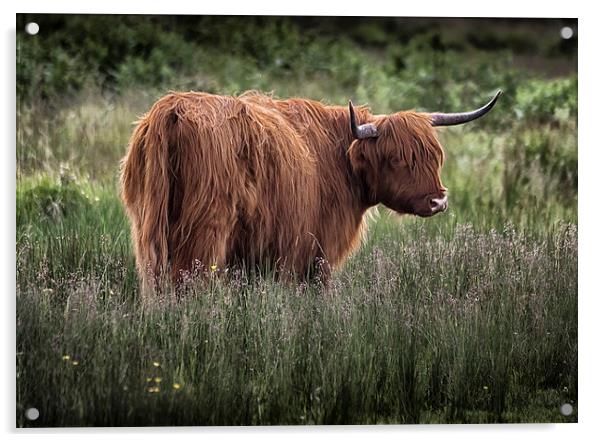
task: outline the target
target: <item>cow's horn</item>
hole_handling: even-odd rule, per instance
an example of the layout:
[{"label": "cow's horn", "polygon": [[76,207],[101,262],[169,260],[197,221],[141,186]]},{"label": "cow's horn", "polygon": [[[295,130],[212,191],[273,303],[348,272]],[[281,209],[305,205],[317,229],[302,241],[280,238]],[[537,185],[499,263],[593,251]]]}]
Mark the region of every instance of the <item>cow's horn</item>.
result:
[{"label": "cow's horn", "polygon": [[378,137],[378,132],[376,126],[373,124],[369,123],[358,126],[357,125],[355,113],[352,102],[353,101],[349,100],[349,109],[351,130],[353,135],[355,139],[361,139],[373,137]]},{"label": "cow's horn", "polygon": [[502,92],[501,90],[498,90],[494,97],[485,105],[480,108],[473,111],[458,113],[434,113],[430,114],[431,122],[432,126],[446,126],[463,124],[476,119],[486,114],[492,109]]}]

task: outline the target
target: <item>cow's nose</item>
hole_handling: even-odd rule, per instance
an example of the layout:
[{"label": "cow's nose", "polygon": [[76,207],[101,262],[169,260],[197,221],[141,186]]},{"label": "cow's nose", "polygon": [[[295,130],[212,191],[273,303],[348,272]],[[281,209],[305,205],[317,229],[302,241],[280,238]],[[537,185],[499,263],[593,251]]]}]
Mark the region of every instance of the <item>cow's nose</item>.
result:
[{"label": "cow's nose", "polygon": [[434,214],[445,211],[448,206],[448,202],[447,197],[446,195],[441,198],[434,198],[430,200],[431,210],[433,214]]}]

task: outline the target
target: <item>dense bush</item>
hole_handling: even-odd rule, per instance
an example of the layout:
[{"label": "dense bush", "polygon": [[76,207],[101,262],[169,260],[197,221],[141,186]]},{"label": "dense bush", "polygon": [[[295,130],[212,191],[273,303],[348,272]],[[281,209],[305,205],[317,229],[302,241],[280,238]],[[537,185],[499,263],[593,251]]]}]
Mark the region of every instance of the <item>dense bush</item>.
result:
[{"label": "dense bush", "polygon": [[[345,86],[356,84],[361,78],[362,68],[389,66],[390,75],[398,75],[402,70],[404,83],[413,78],[436,89],[417,97],[422,106],[453,104],[446,101],[442,93],[452,82],[475,83],[463,91],[468,96],[474,89],[485,90],[499,87],[500,80],[509,80],[502,74],[507,71],[491,57],[485,62],[481,61],[479,49],[495,50],[506,49],[533,54],[542,54],[559,44],[559,36],[549,32],[551,22],[533,40],[533,31],[513,31],[514,24],[474,20],[469,27],[454,25],[454,21],[385,18],[188,16],[133,16],[101,15],[97,16],[25,14],[17,17],[17,37],[18,51],[17,88],[20,99],[49,98],[70,94],[92,84],[113,90],[122,90],[131,84],[172,88],[182,83],[176,77],[205,75],[224,71],[242,86],[241,76],[250,74],[302,78],[308,75],[334,75]],[[24,24],[32,20],[40,23],[41,33],[32,37],[23,32]],[[245,70],[239,65],[230,73],[232,59],[240,59]],[[488,35],[495,35],[495,40],[483,45]],[[483,69],[488,74],[497,73],[494,79],[483,75]],[[440,97],[432,101],[423,100],[433,96]],[[574,58],[576,48],[567,55]],[[467,55],[472,59],[470,64],[465,63]]]},{"label": "dense bush", "polygon": [[563,78],[551,81],[535,80],[524,83],[517,91],[515,112],[518,118],[528,120],[534,123],[565,123],[577,117],[577,75],[566,78]]},{"label": "dense bush", "polygon": [[66,170],[61,170],[60,179],[53,179],[47,176],[41,176],[39,180],[27,186],[21,186],[17,192],[17,224],[21,226],[38,222],[44,219],[52,221],[59,221],[75,210],[86,210],[89,206],[89,197],[81,186],[75,181],[75,177]]}]

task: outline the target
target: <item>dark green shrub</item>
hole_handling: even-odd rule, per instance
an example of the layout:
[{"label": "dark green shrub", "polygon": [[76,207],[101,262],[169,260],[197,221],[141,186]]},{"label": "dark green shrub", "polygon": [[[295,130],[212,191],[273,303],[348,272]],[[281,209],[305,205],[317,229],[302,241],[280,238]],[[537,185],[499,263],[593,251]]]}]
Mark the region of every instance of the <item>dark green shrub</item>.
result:
[{"label": "dark green shrub", "polygon": [[62,171],[60,179],[53,179],[46,176],[42,176],[35,185],[27,188],[19,188],[17,192],[17,199],[16,203],[17,211],[17,225],[21,226],[33,221],[38,222],[42,220],[59,221],[74,211],[84,209],[90,204],[89,197],[73,177],[66,171]]},{"label": "dark green shrub", "polygon": [[523,84],[517,91],[516,113],[518,118],[526,120],[535,123],[565,123],[570,120],[574,121],[577,116],[577,75],[571,77],[552,80],[533,80]]}]

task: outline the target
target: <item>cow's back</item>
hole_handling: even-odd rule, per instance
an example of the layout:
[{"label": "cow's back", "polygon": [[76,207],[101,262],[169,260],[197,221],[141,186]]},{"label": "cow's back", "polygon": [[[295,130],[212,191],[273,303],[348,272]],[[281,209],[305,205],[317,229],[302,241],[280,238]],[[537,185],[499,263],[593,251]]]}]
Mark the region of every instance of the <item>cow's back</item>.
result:
[{"label": "cow's back", "polygon": [[[224,97],[201,93],[170,94],[163,98],[173,107],[174,129],[170,133],[170,162],[172,181],[172,202],[170,206],[170,248],[176,268],[187,268],[196,260],[219,261],[223,254],[223,264],[270,262],[296,272],[304,271],[308,259],[316,255],[315,224],[319,216],[318,179],[316,173],[314,156],[296,130],[276,108],[234,97]],[[224,244],[218,248],[206,244],[207,239]],[[203,256],[206,248],[213,250],[211,257]]]}]

